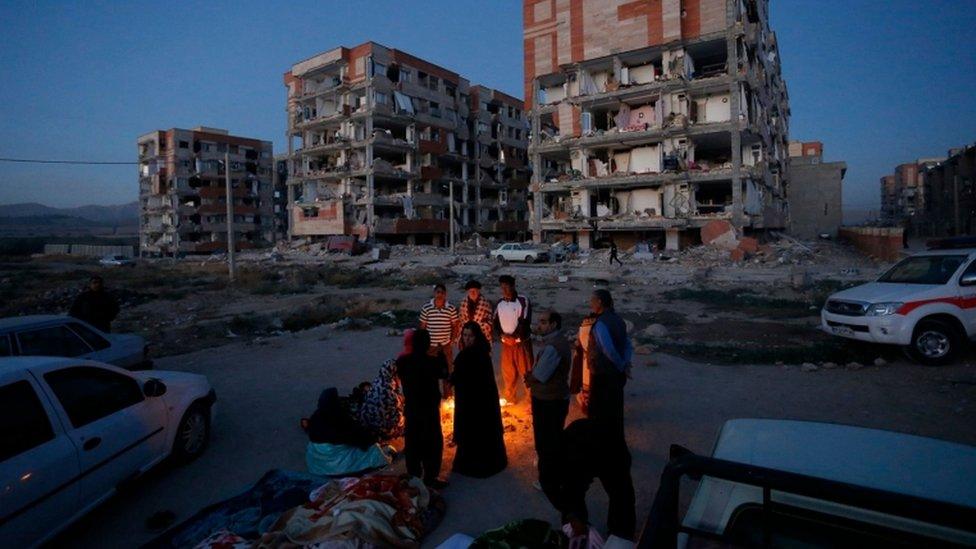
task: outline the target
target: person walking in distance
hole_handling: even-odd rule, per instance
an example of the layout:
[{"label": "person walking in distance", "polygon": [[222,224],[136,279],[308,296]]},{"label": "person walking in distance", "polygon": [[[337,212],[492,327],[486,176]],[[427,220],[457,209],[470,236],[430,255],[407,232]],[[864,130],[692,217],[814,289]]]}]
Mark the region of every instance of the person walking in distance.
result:
[{"label": "person walking in distance", "polygon": [[69,315],[84,321],[105,333],[110,333],[111,323],[119,313],[119,304],[115,297],[105,291],[103,279],[99,276],[92,276],[89,281],[89,287],[76,297],[69,311]]},{"label": "person walking in distance", "polygon": [[[460,316],[457,308],[450,304],[447,300],[447,290],[443,284],[439,283],[434,286],[434,294],[432,300],[424,305],[421,309],[419,320],[420,328],[428,331],[430,335],[430,354],[435,355],[442,355],[447,363],[448,375],[453,371],[454,345],[458,338],[460,325]],[[444,399],[451,398],[452,392],[449,381],[445,380],[443,384],[443,395]]]},{"label": "person walking in distance", "polygon": [[466,296],[459,306],[460,312],[460,324],[463,326],[470,322],[476,322],[485,338],[489,343],[489,351],[492,339],[493,309],[492,305],[487,298],[485,298],[481,291],[482,287],[481,283],[475,280],[469,280],[465,285]]},{"label": "person walking in distance", "polygon": [[612,239],[610,242],[610,250],[609,265],[612,266],[615,260],[619,265],[623,265],[619,258],[618,253],[618,249],[617,244]]},{"label": "person walking in distance", "polygon": [[530,335],[531,325],[531,307],[528,298],[517,293],[514,276],[502,275],[499,279],[502,297],[495,306],[494,319],[494,327],[499,336],[501,347],[500,368],[504,384],[502,397],[504,405],[515,404],[517,396],[518,382],[532,368],[532,347]]},{"label": "person walking in distance", "polygon": [[442,462],[443,440],[440,419],[440,392],[437,381],[446,377],[446,364],[443,355],[432,355],[428,352],[430,347],[430,336],[427,330],[419,329],[414,332],[411,352],[398,358],[396,362],[396,369],[404,394],[405,438],[405,455],[407,472],[411,475],[420,478],[429,486],[440,489],[447,484],[438,478]]},{"label": "person walking in distance", "polygon": [[559,440],[568,414],[570,393],[568,379],[572,360],[570,346],[562,329],[562,318],[557,312],[549,310],[539,313],[535,332],[541,339],[542,348],[536,355],[532,368],[524,378],[530,393],[534,441],[538,460],[538,472],[539,486],[553,505],[558,507],[560,486],[559,463]]}]

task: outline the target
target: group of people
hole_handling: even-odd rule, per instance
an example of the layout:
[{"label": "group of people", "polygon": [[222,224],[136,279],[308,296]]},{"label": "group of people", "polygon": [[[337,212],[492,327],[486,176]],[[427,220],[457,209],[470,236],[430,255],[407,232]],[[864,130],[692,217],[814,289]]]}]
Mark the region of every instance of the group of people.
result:
[{"label": "group of people", "polygon": [[[447,485],[439,476],[443,446],[439,409],[441,398],[454,398],[454,438],[457,448],[452,471],[468,476],[485,478],[505,469],[507,463],[500,406],[516,403],[521,382],[529,393],[538,466],[538,487],[577,534],[586,532],[588,520],[585,496],[594,479],[599,479],[610,499],[608,526],[610,535],[633,540],[635,524],[634,491],[630,474],[631,458],[624,435],[623,394],[633,352],[623,319],[615,313],[610,291],[597,289],[590,298],[591,313],[584,319],[574,347],[563,330],[562,315],[552,310],[540,311],[533,327],[531,301],[517,292],[514,278],[506,274],[498,279],[502,297],[493,305],[483,294],[477,280],[466,283],[464,299],[456,306],[448,302],[446,286],[437,284],[432,299],[421,308],[418,329],[411,332],[411,350],[395,361],[404,397],[406,467],[409,473],[440,489]],[[499,365],[502,376],[501,399],[495,382],[491,341],[500,342]],[[586,417],[566,425],[571,395],[575,394]],[[533,352],[533,331],[538,339],[537,352]]]}]

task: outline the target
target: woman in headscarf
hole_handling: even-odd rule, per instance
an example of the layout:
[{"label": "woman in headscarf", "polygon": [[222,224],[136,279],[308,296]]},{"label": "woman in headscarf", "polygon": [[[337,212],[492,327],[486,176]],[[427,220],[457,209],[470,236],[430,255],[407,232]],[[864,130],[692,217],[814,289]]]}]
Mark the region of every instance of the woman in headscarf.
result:
[{"label": "woman in headscarf", "polygon": [[445,487],[447,483],[438,478],[442,461],[443,441],[440,419],[440,403],[441,397],[439,381],[447,377],[447,363],[443,355],[430,356],[428,352],[431,348],[429,331],[422,329],[414,331],[411,352],[397,359],[396,368],[404,394],[405,438],[406,471],[412,476],[421,478],[427,486],[437,489]]},{"label": "woman in headscarf", "polygon": [[352,418],[341,404],[337,389],[333,387],[324,390],[319,397],[318,407],[308,420],[307,432],[309,437],[306,454],[306,460],[309,471],[313,474],[327,476],[338,476],[363,472],[388,465],[389,460],[376,443],[376,439]]},{"label": "woman in headscarf", "polygon": [[390,359],[382,365],[378,374],[366,392],[357,416],[361,424],[380,440],[390,440],[403,434],[403,395],[396,369],[396,360],[412,353],[414,330],[410,329],[404,332],[403,349],[396,359]]},{"label": "woman in headscarf", "polygon": [[463,326],[461,335],[462,349],[456,357],[452,382],[455,388],[454,438],[457,448],[452,471],[468,476],[486,478],[504,470],[507,464],[499,399],[491,358],[489,344],[477,323],[469,322]]}]

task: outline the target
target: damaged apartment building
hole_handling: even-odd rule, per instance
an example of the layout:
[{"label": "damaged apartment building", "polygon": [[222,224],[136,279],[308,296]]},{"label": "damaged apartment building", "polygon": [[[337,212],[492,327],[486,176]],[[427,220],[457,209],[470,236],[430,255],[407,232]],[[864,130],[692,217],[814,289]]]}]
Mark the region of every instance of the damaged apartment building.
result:
[{"label": "damaged apartment building", "polygon": [[490,88],[473,84],[451,71],[398,50],[369,42],[350,48],[338,47],[295,64],[283,77],[288,93],[288,176],[289,234],[293,237],[352,235],[395,243],[444,245],[451,231],[451,218],[458,236],[474,233],[511,237],[528,234],[527,198],[529,179],[527,152],[528,125],[522,101]]},{"label": "damaged apartment building", "polygon": [[639,241],[657,242],[671,250],[696,241],[699,228],[713,219],[723,219],[746,231],[785,227],[787,219],[788,121],[790,113],[775,35],[769,28],[768,0],[524,0],[525,91],[531,127],[529,154],[532,168],[533,230],[536,240],[576,240],[582,248],[597,245],[597,240],[614,239],[627,246]]},{"label": "damaged apartment building", "polygon": [[[270,245],[275,239],[273,212],[272,167],[272,142],[230,135],[227,130],[199,126],[190,130],[175,128],[150,132],[138,138],[140,223],[140,255],[160,256],[227,251],[227,214],[226,169],[230,169],[232,190],[235,249],[246,249]],[[229,153],[229,167],[225,164]]]}]

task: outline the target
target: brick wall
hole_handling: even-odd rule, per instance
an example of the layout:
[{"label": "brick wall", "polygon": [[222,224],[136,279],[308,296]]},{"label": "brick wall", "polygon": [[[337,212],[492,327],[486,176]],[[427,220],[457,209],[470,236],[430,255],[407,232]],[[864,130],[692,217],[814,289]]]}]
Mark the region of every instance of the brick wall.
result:
[{"label": "brick wall", "polygon": [[903,242],[902,237],[903,229],[897,228],[851,227],[840,228],[839,235],[840,239],[850,242],[860,252],[875,258],[887,261],[894,261],[900,258],[903,248]]}]

